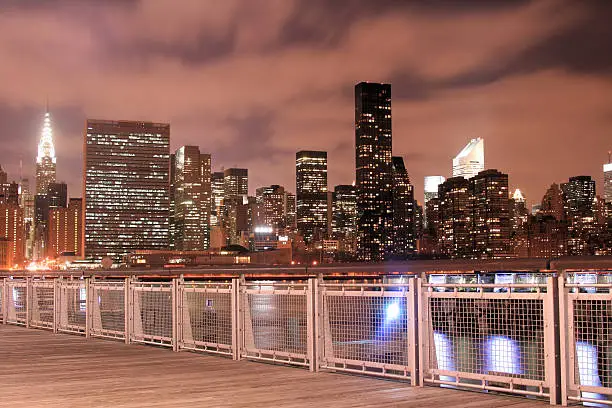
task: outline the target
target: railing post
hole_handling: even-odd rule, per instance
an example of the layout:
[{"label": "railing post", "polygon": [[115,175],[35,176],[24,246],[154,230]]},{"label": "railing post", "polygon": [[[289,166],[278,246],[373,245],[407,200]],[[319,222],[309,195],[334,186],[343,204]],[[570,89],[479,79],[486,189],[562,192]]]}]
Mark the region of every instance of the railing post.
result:
[{"label": "railing post", "polygon": [[7,320],[8,318],[8,299],[9,295],[8,284],[8,278],[4,278],[3,280],[2,293],[2,308],[1,312],[3,317],[3,324],[8,324]]},{"label": "railing post", "polygon": [[240,360],[240,345],[239,338],[240,334],[239,325],[239,290],[240,280],[234,277],[231,281],[232,288],[231,295],[231,303],[232,315],[231,319],[232,323],[232,356],[234,360]]},{"label": "railing post", "polygon": [[417,310],[417,333],[416,337],[418,342],[418,373],[417,382],[420,387],[424,387],[424,379],[426,368],[425,357],[425,353],[428,352],[428,324],[426,316],[428,308],[427,298],[423,294],[423,278],[418,278],[416,281],[416,290],[418,293],[417,300],[419,303]]},{"label": "railing post", "polygon": [[124,279],[124,319],[125,341],[126,344],[130,344],[130,340],[131,332],[130,327],[132,319],[131,318],[132,309],[131,307],[132,303],[131,298],[130,277]]},{"label": "railing post", "polygon": [[319,373],[320,369],[320,329],[321,319],[320,306],[321,308],[319,285],[321,279],[320,275],[312,279],[313,283],[312,294],[313,292],[313,305],[312,309],[313,317],[313,345],[314,371]]},{"label": "railing post", "polygon": [[547,282],[544,308],[545,328],[545,343],[553,347],[545,347],[545,362],[546,376],[549,387],[550,397],[550,404],[553,405],[559,404],[560,400],[560,366],[559,362],[560,358],[560,343],[559,335],[560,331],[559,324],[559,298],[557,277],[548,277]]},{"label": "railing post", "polygon": [[307,295],[307,351],[307,356],[309,363],[309,370],[312,372],[316,371],[317,359],[316,353],[315,328],[316,323],[315,298],[315,294],[316,278],[308,278]]},{"label": "railing post", "polygon": [[409,289],[407,299],[407,317],[408,337],[407,341],[410,371],[411,381],[411,386],[416,386],[420,384],[418,370],[418,358],[419,354],[418,345],[418,314],[419,306],[418,308],[417,278],[409,278]]},{"label": "railing post", "polygon": [[178,288],[178,279],[174,278],[172,281],[172,292],[171,290],[172,298],[172,347],[174,352],[178,351],[178,315],[179,317],[178,308],[178,298],[177,294]]},{"label": "railing post", "polygon": [[57,333],[58,331],[58,308],[60,303],[58,300],[59,293],[59,289],[58,284],[59,286],[59,278],[55,278],[53,281],[53,326],[52,324],[53,333]]},{"label": "railing post", "polygon": [[90,278],[85,278],[85,297],[86,295],[85,304],[85,336],[88,340],[90,337],[90,329],[92,321],[91,317],[91,313],[92,307],[91,308]]},{"label": "railing post", "polygon": [[568,360],[569,356],[568,341],[568,327],[569,329],[568,315],[567,294],[565,286],[566,281],[564,272],[560,271],[557,279],[558,283],[559,325],[560,362],[559,360],[560,368],[561,405],[566,406],[568,405],[568,385],[569,367]]},{"label": "railing post", "polygon": [[30,277],[26,277],[26,297],[25,306],[26,310],[25,317],[25,324],[26,328],[30,328],[30,305],[32,296],[31,291],[31,279]]}]

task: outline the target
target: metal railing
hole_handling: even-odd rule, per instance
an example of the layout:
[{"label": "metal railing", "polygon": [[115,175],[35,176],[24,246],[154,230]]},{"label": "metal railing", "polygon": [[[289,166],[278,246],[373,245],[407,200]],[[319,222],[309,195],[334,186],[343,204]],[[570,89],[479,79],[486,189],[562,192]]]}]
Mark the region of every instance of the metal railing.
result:
[{"label": "metal railing", "polygon": [[337,281],[316,278],[288,281],[259,281],[233,278],[220,281],[190,281],[180,278],[163,281],[97,279],[29,278],[0,280],[0,318],[3,323],[97,337],[221,355],[237,359],[258,360],[305,367],[313,371],[328,370],[409,381],[413,385],[440,385],[445,387],[496,391],[550,400],[554,403],[580,402],[612,405],[612,281],[610,274],[600,275],[587,283],[580,274],[568,274],[558,278],[549,274],[530,283],[488,283],[472,277],[444,281],[413,278]]},{"label": "metal railing", "polygon": [[559,279],[561,327],[568,329],[561,331],[561,355],[568,357],[561,359],[561,377],[564,383],[562,388],[564,401],[577,401],[597,405],[612,405],[612,275],[588,275],[572,274],[563,279]]}]

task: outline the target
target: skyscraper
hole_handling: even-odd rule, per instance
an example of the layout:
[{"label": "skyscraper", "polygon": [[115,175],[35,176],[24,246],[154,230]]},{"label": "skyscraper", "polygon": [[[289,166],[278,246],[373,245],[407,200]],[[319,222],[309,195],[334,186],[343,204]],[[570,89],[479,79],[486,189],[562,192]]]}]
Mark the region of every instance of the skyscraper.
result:
[{"label": "skyscraper", "polygon": [[285,192],[284,203],[284,224],[288,232],[294,232],[296,228],[296,198],[295,194],[289,192]]},{"label": "skyscraper", "polygon": [[357,211],[357,198],[355,186],[351,185],[338,185],[334,187],[333,204],[332,230],[334,238],[339,239],[354,238],[356,233]]},{"label": "skyscraper", "polygon": [[471,216],[472,222],[471,233],[473,256],[479,258],[497,258],[508,257],[510,253],[510,215],[509,206],[508,175],[492,169],[481,172],[469,180]]},{"label": "skyscraper", "polygon": [[211,209],[210,198],[211,185],[210,178],[210,154],[200,154],[200,149],[196,146],[183,146],[174,153],[174,167],[170,170],[174,177],[171,195],[174,199],[174,208],[170,208],[173,214],[172,220],[174,224],[173,228],[174,240],[174,248],[178,250],[207,250],[209,246],[210,213]]},{"label": "skyscraper", "polygon": [[427,227],[427,203],[432,199],[438,197],[438,186],[446,180],[444,176],[425,176],[424,181],[424,201],[423,210],[424,226]]},{"label": "skyscraper", "polygon": [[324,238],[327,230],[327,153],[323,151],[300,151],[296,153],[296,204],[297,228],[304,238],[306,243],[310,243]]},{"label": "skyscraper", "polygon": [[470,182],[463,177],[453,177],[448,179],[443,183],[439,185],[439,206],[440,218],[438,236],[438,243],[441,253],[452,258],[469,258],[472,254],[472,245],[470,236],[471,226],[470,197],[469,190]]},{"label": "skyscraper", "polygon": [[84,155],[84,241],[86,257],[97,259],[108,256],[117,260],[123,255],[139,249],[164,249],[168,247],[169,235],[169,169],[170,165],[169,150],[170,128],[168,124],[133,121],[120,121],[88,120],[85,132]]},{"label": "skyscraper", "polygon": [[23,209],[13,202],[9,204],[0,204],[0,239],[7,243],[8,256],[5,264],[11,266],[18,265],[24,262],[25,237],[24,232]]},{"label": "skyscraper", "polygon": [[256,201],[260,212],[259,223],[263,226],[272,228],[276,233],[280,228],[284,227],[285,205],[285,188],[279,185],[273,185],[265,187],[261,187],[256,190]]},{"label": "skyscraper", "polygon": [[594,238],[596,234],[597,225],[595,218],[594,206],[596,197],[596,185],[594,180],[589,176],[570,177],[569,182],[561,184],[561,189],[563,193],[565,215],[567,222],[568,234],[567,247],[568,255],[574,256],[594,254]]},{"label": "skyscraper", "polygon": [[50,183],[56,182],[56,159],[54,146],[52,138],[52,132],[51,121],[49,112],[45,113],[41,138],[38,145],[38,152],[36,162],[36,194],[46,194]]},{"label": "skyscraper", "polygon": [[540,212],[544,215],[548,215],[553,216],[556,220],[560,221],[565,219],[564,212],[564,207],[563,194],[558,184],[553,183],[546,192],[542,199],[540,208]]},{"label": "skyscraper", "polygon": [[211,226],[217,226],[221,224],[221,220],[223,216],[223,201],[225,192],[224,191],[224,172],[213,172],[211,176]]},{"label": "skyscraper", "polygon": [[83,254],[83,230],[82,232],[83,224],[82,210],[83,204],[81,198],[71,198],[66,208],[61,207],[49,210],[47,257],[52,259],[66,253],[75,254],[73,255],[80,258]]},{"label": "skyscraper", "polygon": [[463,177],[467,179],[474,177],[485,168],[484,145],[484,140],[481,138],[472,139],[453,160],[453,177]]},{"label": "skyscraper", "polygon": [[244,197],[248,196],[248,169],[234,168],[229,168],[224,170],[224,197],[227,198]]},{"label": "skyscraper", "polygon": [[356,174],[357,208],[358,215],[357,222],[357,257],[362,261],[380,261],[391,253],[393,242],[392,143],[391,84],[386,84],[361,82],[355,86],[355,120]]},{"label": "skyscraper", "polygon": [[404,258],[414,253],[416,245],[415,240],[415,209],[414,190],[410,182],[409,176],[402,157],[392,157],[393,187],[393,254],[395,257]]},{"label": "skyscraper", "polygon": [[510,200],[510,206],[511,228],[512,233],[515,234],[519,233],[528,220],[529,212],[526,206],[526,201],[520,190],[516,189],[513,194],[512,198]]},{"label": "skyscraper", "polygon": [[607,202],[612,203],[612,162],[603,165],[604,177],[604,200]]}]

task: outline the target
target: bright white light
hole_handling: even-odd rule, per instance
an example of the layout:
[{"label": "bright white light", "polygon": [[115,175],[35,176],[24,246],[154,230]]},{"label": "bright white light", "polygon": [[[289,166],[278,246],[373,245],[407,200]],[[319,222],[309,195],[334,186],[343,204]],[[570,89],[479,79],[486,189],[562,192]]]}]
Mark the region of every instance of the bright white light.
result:
[{"label": "bright white light", "polygon": [[254,232],[257,233],[261,233],[265,234],[266,233],[268,234],[273,232],[273,228],[268,226],[258,226],[254,228]]},{"label": "bright white light", "polygon": [[389,321],[395,320],[399,318],[400,314],[400,307],[398,303],[394,302],[389,304],[388,304],[386,308],[386,320]]},{"label": "bright white light", "polygon": [[520,358],[521,358],[519,346],[517,342],[507,337],[499,336],[495,336],[488,339],[485,350],[487,366],[487,371],[496,373],[523,374],[520,364]]}]

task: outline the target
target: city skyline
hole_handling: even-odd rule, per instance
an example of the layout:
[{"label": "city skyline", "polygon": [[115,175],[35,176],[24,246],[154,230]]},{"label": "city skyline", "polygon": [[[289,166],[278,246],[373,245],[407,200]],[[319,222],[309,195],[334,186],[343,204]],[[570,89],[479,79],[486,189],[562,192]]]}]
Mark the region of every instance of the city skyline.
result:
[{"label": "city skyline", "polygon": [[[352,85],[361,80],[392,83],[394,90],[394,155],[402,156],[415,187],[415,196],[421,200],[423,176],[433,174],[451,176],[449,161],[470,138],[481,137],[487,140],[487,168],[496,168],[510,175],[510,187],[522,189],[529,203],[537,202],[552,182],[560,183],[575,175],[591,175],[597,182],[597,191],[603,191],[601,165],[607,161],[610,93],[606,90],[610,61],[596,48],[583,51],[579,41],[568,43],[567,38],[590,39],[595,29],[609,30],[601,23],[610,7],[605,5],[538,2],[478,5],[476,1],[460,6],[405,5],[353,3],[343,10],[349,17],[331,40],[318,35],[307,16],[329,28],[340,10],[320,2],[305,10],[288,2],[274,22],[267,14],[250,19],[252,26],[237,25],[247,32],[265,26],[272,30],[264,41],[247,54],[243,44],[215,44],[211,44],[212,33],[201,32],[198,20],[176,25],[176,13],[197,14],[197,3],[182,10],[152,9],[144,3],[125,8],[116,4],[71,6],[60,1],[55,8],[9,2],[10,13],[24,30],[31,27],[32,43],[10,36],[13,46],[0,45],[6,58],[2,71],[8,78],[23,72],[36,87],[8,85],[0,91],[0,137],[6,152],[1,163],[12,179],[18,179],[20,158],[24,165],[24,174],[33,180],[35,149],[46,97],[50,102],[58,160],[58,180],[67,182],[72,196],[80,190],[79,176],[81,172],[80,139],[85,117],[155,121],[173,125],[172,151],[183,145],[196,145],[213,156],[212,168],[244,167],[250,170],[251,195],[257,187],[274,184],[293,186],[292,157],[297,150],[327,150],[329,161],[329,186],[354,182],[352,144]],[[130,29],[116,31],[117,38],[106,39],[112,16],[133,17],[142,15],[160,26],[161,37],[144,38]],[[88,57],[120,43],[127,45],[98,68],[104,75],[91,76],[93,66],[86,63],[72,81],[56,81],[73,73],[70,60],[91,61]],[[364,52],[361,43],[373,27],[380,27],[368,41],[383,45],[379,58],[370,64],[345,64],[346,59],[355,61]],[[441,64],[444,51],[426,41],[443,28],[446,47],[461,48],[465,54],[450,54],[457,64]],[[91,20],[89,11],[100,12],[102,29],[84,37],[79,34]],[[491,30],[501,22],[518,25],[524,30],[511,37]],[[17,48],[22,56],[37,57],[37,64],[20,65],[12,50]],[[411,38],[423,38],[425,49],[406,53]],[[228,84],[244,90],[238,93],[210,82]],[[234,22],[238,18],[230,6],[226,18]],[[240,65],[254,67],[249,75],[239,69]],[[72,53],[53,50],[64,43]],[[308,73],[300,68],[308,54]],[[491,42],[474,41],[486,33]],[[3,26],[9,30],[16,24],[8,19]],[[533,49],[540,49],[545,57],[536,58]],[[565,52],[557,50],[558,44],[566,44]],[[71,38],[89,38],[81,43]],[[324,96],[313,100],[313,92]],[[556,11],[554,19],[544,17]]]}]

